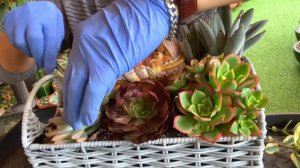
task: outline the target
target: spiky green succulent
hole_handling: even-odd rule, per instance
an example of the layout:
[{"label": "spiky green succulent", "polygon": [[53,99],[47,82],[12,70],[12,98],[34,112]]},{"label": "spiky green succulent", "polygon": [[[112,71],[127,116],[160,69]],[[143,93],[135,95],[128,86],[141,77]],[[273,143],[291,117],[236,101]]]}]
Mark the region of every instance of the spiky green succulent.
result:
[{"label": "spiky green succulent", "polygon": [[186,25],[182,25],[181,28],[184,37],[182,42],[181,47],[187,60],[189,61],[193,59],[200,59],[207,54],[212,56],[227,55],[233,53],[240,55],[249,48],[260,40],[265,33],[265,31],[258,33],[261,28],[266,24],[267,20],[263,20],[250,24],[255,10],[251,9],[245,12],[241,11],[233,23],[230,10],[228,6],[224,6],[217,9],[217,13],[214,18],[214,23],[212,28],[206,23],[200,19],[196,21],[189,27]]},{"label": "spiky green succulent", "polygon": [[168,92],[166,91],[161,83],[157,81],[151,81],[147,80],[145,81],[139,81],[122,86],[121,85],[119,89],[116,93],[116,96],[110,99],[106,107],[105,115],[102,120],[104,127],[110,131],[110,138],[114,140],[126,140],[130,141],[134,143],[140,143],[145,142],[150,140],[154,140],[160,137],[164,134],[168,127],[174,115],[174,111],[173,107],[170,102],[170,97]]}]

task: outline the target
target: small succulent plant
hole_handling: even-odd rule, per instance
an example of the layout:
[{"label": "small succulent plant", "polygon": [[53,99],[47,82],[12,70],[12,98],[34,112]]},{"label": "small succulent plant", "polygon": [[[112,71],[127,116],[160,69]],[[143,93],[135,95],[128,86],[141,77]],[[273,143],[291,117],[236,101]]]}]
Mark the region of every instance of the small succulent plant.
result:
[{"label": "small succulent plant", "polygon": [[238,101],[238,103],[242,108],[251,110],[252,109],[256,110],[255,109],[264,107],[267,104],[268,100],[264,95],[263,97],[261,90],[252,90],[248,88],[245,88],[242,90],[241,97]]},{"label": "small succulent plant", "polygon": [[242,10],[232,24],[232,20],[230,10],[228,6],[224,6],[217,9],[217,13],[215,16],[213,26],[212,28],[202,20],[200,19],[196,21],[189,27],[185,25],[181,26],[181,30],[184,37],[182,42],[181,47],[187,60],[189,61],[193,59],[200,59],[207,55],[215,56],[222,55],[222,54],[227,55],[233,53],[237,54],[242,56],[242,53],[251,47],[251,46],[259,41],[265,33],[265,31],[258,33],[257,32],[266,24],[267,20],[263,20],[250,24],[254,12],[253,8],[245,12]]},{"label": "small succulent plant", "polygon": [[259,116],[260,115],[258,112],[254,111],[250,111],[250,112],[238,109],[238,106],[235,110],[243,113],[236,113],[236,117],[232,123],[230,123],[230,132],[236,135],[240,135],[239,134],[245,137],[254,136],[259,136],[261,133],[261,131],[255,122],[255,121]]},{"label": "small succulent plant", "polygon": [[143,61],[133,69],[123,75],[123,78],[130,82],[140,81],[149,79],[153,79],[155,80],[163,78],[167,78],[171,81],[177,78],[178,78],[183,71],[185,66],[185,60],[180,50],[179,43],[174,39],[172,40],[164,40],[156,50],[152,53]]},{"label": "small succulent plant", "polygon": [[[233,108],[228,105],[222,106],[221,103],[222,102],[214,100],[214,96],[212,90],[209,86],[199,86],[198,89],[192,90],[183,91],[179,93],[176,102],[178,108],[183,115],[179,115],[175,117],[174,122],[174,127],[181,132],[186,134],[189,136],[199,136],[207,141],[212,142],[216,142],[222,134],[221,133],[216,126],[219,124],[229,123],[235,115]],[[219,110],[219,105],[223,107]]]},{"label": "small succulent plant", "polygon": [[197,60],[192,60],[189,66],[187,66],[184,74],[171,85],[165,88],[177,94],[175,98],[176,104],[179,110],[182,114],[175,117],[174,122],[174,128],[181,132],[190,136],[196,136],[210,142],[216,142],[221,136],[228,135],[241,135],[245,137],[260,135],[260,131],[255,121],[259,116],[257,110],[264,107],[267,104],[268,100],[265,96],[263,96],[260,90],[255,90],[259,80],[256,75],[251,73],[250,64],[242,61],[240,57],[235,54],[231,54],[224,57],[207,57],[199,61]]},{"label": "small succulent plant", "polygon": [[292,154],[291,152],[290,158],[295,166],[295,167],[300,168],[300,122],[299,122],[295,125],[293,129],[290,129],[290,125],[292,121],[291,121],[282,129],[280,129],[274,126],[270,129],[275,132],[279,132],[284,134],[287,136],[281,141],[283,142],[275,142],[272,137],[268,137],[270,142],[266,144],[265,151],[266,153],[271,154],[279,153],[280,152],[280,148],[287,148],[292,150]]},{"label": "small succulent plant", "polygon": [[93,141],[96,136],[93,135],[98,133],[97,132],[100,126],[99,122],[97,122],[93,125],[88,127],[84,127],[79,130],[74,130],[71,126],[67,124],[62,116],[63,116],[63,109],[58,107],[56,116],[54,117],[49,119],[49,126],[45,128],[45,135],[47,140],[44,140],[48,143],[59,144],[73,143],[78,142]]},{"label": "small succulent plant", "polygon": [[157,81],[152,81],[146,80],[127,84],[119,87],[114,96],[113,95],[106,106],[105,115],[102,120],[104,128],[107,128],[110,132],[110,138],[114,140],[128,140],[134,143],[140,143],[145,142],[150,140],[154,140],[162,136],[165,132],[174,116],[174,109],[170,101],[170,97],[169,93],[165,90],[161,83]]}]

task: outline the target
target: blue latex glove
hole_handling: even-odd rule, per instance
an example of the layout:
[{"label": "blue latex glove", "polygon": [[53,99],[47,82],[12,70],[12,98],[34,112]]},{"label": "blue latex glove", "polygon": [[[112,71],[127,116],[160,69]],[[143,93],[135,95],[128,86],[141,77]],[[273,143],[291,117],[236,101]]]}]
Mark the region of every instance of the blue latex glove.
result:
[{"label": "blue latex glove", "polygon": [[53,3],[44,1],[46,2],[29,2],[23,5],[18,7],[11,11],[5,16],[4,21],[4,30],[7,35],[9,40],[11,44],[20,49],[25,54],[34,58],[39,68],[46,68],[47,72],[52,72],[56,66],[56,62],[57,58],[64,35],[64,23],[62,14],[58,8]]},{"label": "blue latex glove", "polygon": [[170,27],[169,20],[169,16],[163,0],[116,0],[105,8],[98,12],[79,24],[74,33],[73,44],[64,80],[63,94],[64,110],[65,118],[74,129],[79,129],[84,125],[91,126],[98,117],[100,106],[105,95],[109,93],[115,84],[119,76],[130,70],[141,61],[147,57],[150,53],[154,51],[167,35]]}]

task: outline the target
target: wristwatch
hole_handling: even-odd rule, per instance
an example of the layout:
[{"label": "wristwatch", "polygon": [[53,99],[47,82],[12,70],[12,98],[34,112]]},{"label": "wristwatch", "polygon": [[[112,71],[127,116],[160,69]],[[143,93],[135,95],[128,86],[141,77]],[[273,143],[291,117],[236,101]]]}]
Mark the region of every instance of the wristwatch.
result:
[{"label": "wristwatch", "polygon": [[179,21],[182,21],[197,12],[197,0],[164,0],[166,6],[168,10],[168,12],[170,16],[170,30],[169,34],[167,38],[175,38],[175,34],[176,36],[178,26],[177,25]]}]

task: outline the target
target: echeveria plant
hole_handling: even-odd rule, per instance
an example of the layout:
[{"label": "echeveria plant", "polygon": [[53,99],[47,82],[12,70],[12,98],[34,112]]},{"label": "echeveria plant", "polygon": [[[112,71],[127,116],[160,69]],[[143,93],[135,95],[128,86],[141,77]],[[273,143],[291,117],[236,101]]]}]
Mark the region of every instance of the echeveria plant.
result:
[{"label": "echeveria plant", "polygon": [[240,57],[234,54],[223,57],[206,57],[200,61],[196,60],[192,60],[190,66],[186,66],[186,72],[182,75],[180,79],[174,81],[172,85],[167,87],[167,89],[177,94],[175,101],[178,108],[182,115],[175,116],[174,123],[174,128],[181,132],[190,136],[196,136],[210,142],[216,142],[221,136],[230,135],[241,135],[245,137],[260,135],[260,131],[255,120],[259,117],[258,109],[262,108],[267,104],[268,100],[260,91],[255,89],[259,81],[258,77],[251,72],[251,67],[249,63],[242,61]]},{"label": "echeveria plant", "polygon": [[174,122],[174,126],[177,130],[190,136],[200,136],[204,139],[208,141],[213,142],[217,141],[220,136],[222,135],[220,131],[216,126],[222,123],[228,123],[235,115],[233,108],[229,105],[224,105],[219,111],[217,106],[220,106],[220,102],[213,101],[213,93],[209,91],[210,88],[202,89],[206,87],[200,87],[192,91],[183,91],[178,94],[177,103],[176,103],[178,108],[183,115],[179,115],[175,117]]},{"label": "echeveria plant", "polygon": [[140,81],[128,84],[124,86],[120,86],[117,92],[115,97],[110,99],[106,107],[105,115],[103,119],[103,124],[110,132],[110,138],[114,140],[128,140],[134,143],[139,143],[146,142],[150,140],[154,140],[162,136],[165,132],[174,116],[174,109],[170,101],[170,97],[168,92],[166,91],[161,83],[156,81],[149,81]]}]

